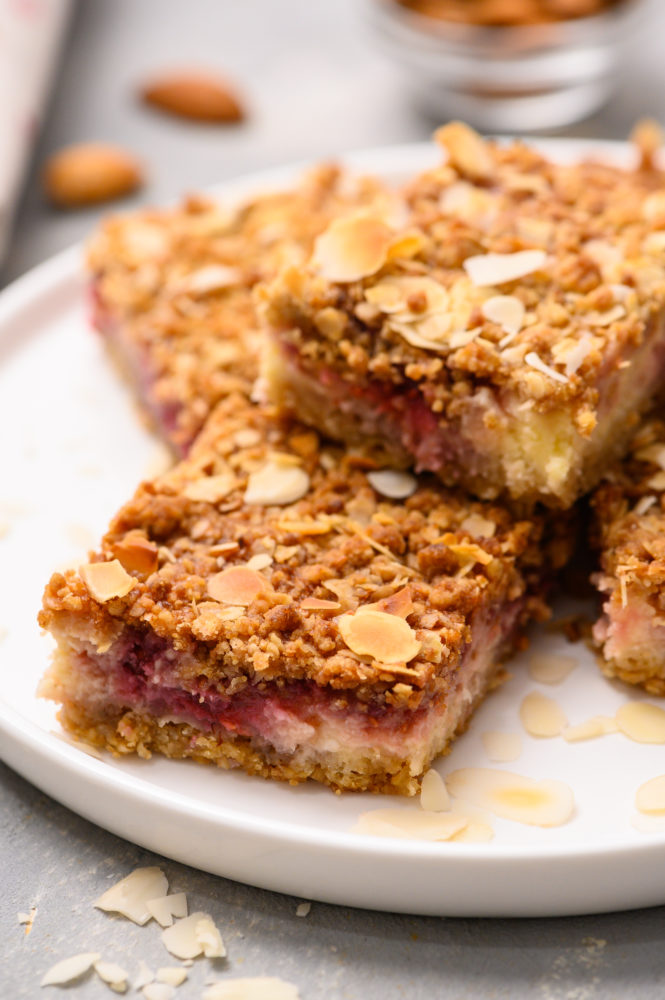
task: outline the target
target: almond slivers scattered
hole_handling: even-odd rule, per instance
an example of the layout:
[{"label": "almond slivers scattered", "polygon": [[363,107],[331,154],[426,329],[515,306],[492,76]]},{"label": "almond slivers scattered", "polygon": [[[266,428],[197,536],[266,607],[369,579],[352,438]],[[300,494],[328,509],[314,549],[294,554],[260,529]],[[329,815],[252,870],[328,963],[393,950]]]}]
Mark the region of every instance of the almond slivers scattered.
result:
[{"label": "almond slivers scattered", "polygon": [[212,919],[208,914],[201,912],[195,912],[162,932],[161,937],[163,943],[167,950],[176,957],[183,960],[195,958],[202,954],[211,957],[222,957],[226,954],[221,937]]},{"label": "almond slivers scattered", "polygon": [[620,707],[616,713],[615,718],[620,731],[629,738],[640,743],[665,744],[665,710],[648,702],[630,701]]},{"label": "almond slivers scattered", "polygon": [[238,483],[231,472],[225,472],[220,474],[201,478],[188,483],[182,493],[187,499],[200,502],[217,503],[228,496]]},{"label": "almond slivers scattered", "polygon": [[552,699],[537,692],[532,692],[523,699],[519,712],[520,718],[525,729],[530,735],[540,738],[559,736],[567,724],[566,716],[557,702]]},{"label": "almond slivers scattered", "polygon": [[341,606],[339,602],[313,597],[309,597],[300,602],[300,608],[304,610],[311,610],[332,611],[339,610]]},{"label": "almond slivers scattered", "polygon": [[514,281],[543,269],[547,261],[547,255],[543,250],[533,249],[504,254],[498,253],[489,253],[468,257],[463,263],[464,269],[475,286],[480,287],[499,285]]},{"label": "almond slivers scattered", "polygon": [[41,987],[52,985],[64,985],[70,983],[84,974],[102,957],[99,953],[81,953],[62,960],[53,965],[44,975],[40,983]]},{"label": "almond slivers scattered", "polygon": [[639,787],[635,799],[636,808],[642,813],[653,815],[665,815],[665,775],[660,775],[648,781]]},{"label": "almond slivers scattered", "polygon": [[94,967],[96,972],[102,981],[106,983],[116,992],[125,992],[127,986],[128,972],[116,963],[100,960],[94,963]]},{"label": "almond slivers scattered", "polygon": [[478,133],[463,122],[453,121],[437,129],[434,135],[434,140],[447,152],[449,163],[462,174],[476,180],[483,180],[490,177],[494,168],[494,162],[487,144]]},{"label": "almond slivers scattered", "polygon": [[118,558],[111,561],[92,563],[81,566],[79,572],[92,597],[100,603],[104,603],[112,599],[126,596],[136,584],[136,580],[126,571]]},{"label": "almond slivers scattered", "polygon": [[361,814],[354,832],[383,837],[393,837],[401,839],[412,839],[428,841],[447,841],[466,827],[469,822],[465,817],[448,812],[428,812],[424,810],[417,810],[393,808],[374,810]]},{"label": "almond slivers scattered", "polygon": [[378,493],[391,499],[405,499],[412,495],[417,489],[417,481],[413,475],[408,472],[388,469],[367,472],[367,478],[371,485]]},{"label": "almond slivers scattered", "polygon": [[343,283],[353,282],[376,273],[386,262],[391,244],[394,239],[394,232],[382,221],[367,215],[357,215],[335,220],[316,240],[313,258],[322,277],[329,281]]},{"label": "almond slivers scattered", "polygon": [[547,653],[538,653],[530,657],[528,668],[529,674],[533,680],[543,684],[553,685],[561,683],[579,663],[574,657]]},{"label": "almond slivers scattered", "polygon": [[434,769],[430,769],[424,775],[421,783],[420,800],[421,808],[427,812],[445,812],[450,810],[451,806],[450,798],[444,781],[440,774]]},{"label": "almond slivers scattered", "polygon": [[482,304],[481,311],[484,318],[499,325],[505,333],[515,335],[521,330],[523,324],[526,311],[522,301],[514,296],[493,296]]},{"label": "almond slivers scattered", "polygon": [[254,978],[245,978],[229,979],[212,984],[203,993],[202,1000],[300,1000],[299,991],[295,985],[286,981],[272,977],[256,977]]},{"label": "almond slivers scattered", "polygon": [[94,907],[109,912],[119,913],[139,925],[143,925],[151,919],[151,914],[147,907],[147,902],[166,895],[168,888],[168,882],[163,872],[158,867],[146,867],[137,869],[110,888],[93,903]]},{"label": "almond slivers scattered", "polygon": [[250,605],[260,594],[270,590],[268,582],[259,572],[242,566],[236,566],[224,570],[214,575],[208,580],[207,589],[208,594],[213,600],[230,605],[243,606]]},{"label": "almond slivers scattered", "polygon": [[572,817],[574,810],[574,798],[571,788],[562,782],[548,779],[539,781],[528,777],[504,771],[481,768],[464,768],[454,772],[445,779],[449,792],[455,796],[487,809],[503,818],[528,825],[547,827],[563,825]]},{"label": "almond slivers scattered", "polygon": [[282,506],[291,504],[305,496],[310,486],[310,478],[306,471],[295,464],[291,465],[275,460],[270,460],[260,469],[249,476],[245,493],[244,500],[246,504],[272,505]]},{"label": "almond slivers scattered", "polygon": [[598,715],[573,726],[568,726],[564,728],[561,734],[567,742],[579,742],[600,737],[601,736],[613,733],[618,731],[618,727],[614,718],[602,715]]},{"label": "almond slivers scattered", "polygon": [[178,893],[146,901],[146,907],[151,916],[163,927],[170,927],[173,923],[173,918],[183,918],[187,916],[187,899],[185,893]]},{"label": "almond slivers scattered", "polygon": [[339,631],[346,645],[354,652],[362,656],[368,656],[379,662],[387,665],[408,662],[418,654],[421,648],[421,644],[410,625],[403,619],[395,615],[371,609],[363,611],[361,607],[357,612],[343,615],[338,622]]}]

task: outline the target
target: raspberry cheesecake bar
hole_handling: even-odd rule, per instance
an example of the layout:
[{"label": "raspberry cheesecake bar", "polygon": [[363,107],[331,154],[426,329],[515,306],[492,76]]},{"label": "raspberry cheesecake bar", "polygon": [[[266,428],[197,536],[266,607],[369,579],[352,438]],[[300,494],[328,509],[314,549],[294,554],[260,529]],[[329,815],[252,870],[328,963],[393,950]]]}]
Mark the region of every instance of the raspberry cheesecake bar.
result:
[{"label": "raspberry cheesecake bar", "polygon": [[408,220],[397,231],[369,210],[332,223],[318,239],[308,268],[288,268],[261,294],[272,346],[264,364],[272,400],[328,435],[396,465],[432,471],[448,485],[461,485],[484,499],[505,495],[519,501],[567,507],[597,482],[607,465],[625,451],[639,413],[646,410],[662,382],[665,365],[665,176],[653,163],[658,134],[646,125],[637,131],[636,164],[631,170],[589,161],[570,166],[553,164],[520,142],[505,146],[485,141],[461,123],[450,123],[436,133],[447,162],[415,179],[407,188]]},{"label": "raspberry cheesecake bar", "polygon": [[294,188],[258,197],[232,209],[211,200],[193,196],[176,210],[152,210],[109,218],[91,242],[87,258],[93,274],[93,318],[117,362],[137,391],[141,403],[164,438],[180,456],[186,452],[215,403],[234,390],[249,393],[256,376],[260,341],[251,291],[256,282],[273,276],[282,266],[301,264],[311,250],[314,239],[333,218],[362,203],[390,216],[395,210],[395,198],[373,179],[353,177],[333,166],[315,169]]},{"label": "raspberry cheesecake bar", "polygon": [[117,753],[192,758],[292,782],[312,778],[336,788],[414,793],[425,768],[466,725],[473,710],[500,677],[501,663],[521,641],[526,622],[547,614],[543,596],[548,576],[567,556],[569,533],[537,518],[519,521],[501,504],[472,501],[429,480],[382,467],[319,440],[315,432],[289,422],[235,394],[219,404],[186,459],[158,480],[144,484],[114,519],[96,555],[77,572],[56,573],[46,588],[40,622],[57,640],[57,652],[39,693],[61,704],[61,724],[75,737]]},{"label": "raspberry cheesecake bar", "polygon": [[595,580],[603,598],[603,615],[594,628],[594,637],[599,647],[601,668],[607,676],[643,686],[650,694],[665,696],[665,421],[653,419],[646,422],[633,439],[629,455],[610,472],[592,497],[594,542],[600,551],[601,571]]}]

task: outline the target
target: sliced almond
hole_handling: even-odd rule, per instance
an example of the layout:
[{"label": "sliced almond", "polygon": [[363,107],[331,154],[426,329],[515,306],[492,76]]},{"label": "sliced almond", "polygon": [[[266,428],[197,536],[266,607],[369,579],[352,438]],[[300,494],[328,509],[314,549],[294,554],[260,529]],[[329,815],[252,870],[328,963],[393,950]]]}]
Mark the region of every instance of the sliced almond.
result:
[{"label": "sliced almond", "polygon": [[486,142],[478,133],[463,122],[453,121],[437,129],[434,135],[434,140],[447,152],[449,163],[458,170],[460,174],[467,176],[474,180],[486,180],[492,175],[494,168],[494,162],[489,148]]},{"label": "sliced almond", "polygon": [[565,783],[552,780],[537,780],[509,772],[482,768],[466,768],[455,771],[445,779],[450,794],[487,809],[499,817],[529,825],[550,827],[562,825],[570,819],[574,811],[574,799],[572,791]]},{"label": "sliced almond", "polygon": [[91,143],[70,146],[56,153],[47,161],[43,175],[44,190],[49,199],[58,206],[71,208],[105,202],[129,194],[142,184],[142,168],[132,155],[117,147],[103,144]]},{"label": "sliced almond", "polygon": [[475,286],[479,287],[499,285],[514,281],[543,269],[547,261],[547,255],[543,250],[533,249],[504,254],[498,253],[490,253],[468,257],[463,263],[464,269]]},{"label": "sliced almond", "polygon": [[661,744],[665,743],[665,710],[648,702],[630,701],[620,707],[616,713],[615,718],[620,731],[629,738],[640,743]]},{"label": "sliced almond", "polygon": [[242,279],[242,273],[236,268],[218,264],[211,264],[189,273],[185,278],[180,280],[174,290],[178,292],[184,292],[195,297],[202,297],[238,285]]},{"label": "sliced almond", "polygon": [[129,532],[123,539],[113,544],[113,551],[125,570],[148,575],[156,571],[159,563],[158,546],[145,537],[141,532]]},{"label": "sliced almond", "polygon": [[523,748],[522,737],[517,733],[511,733],[496,731],[489,731],[482,734],[483,747],[488,758],[493,762],[510,762],[519,758]]},{"label": "sliced almond", "polygon": [[59,961],[51,967],[43,976],[40,983],[41,987],[53,985],[64,985],[74,981],[88,971],[102,956],[98,953],[81,953]]},{"label": "sliced almond", "polygon": [[618,727],[616,721],[611,717],[599,715],[588,719],[578,724],[564,728],[561,735],[568,742],[579,742],[600,737],[617,731]]},{"label": "sliced almond", "polygon": [[169,984],[159,983],[155,982],[145,985],[142,989],[142,994],[145,1000],[172,1000],[175,996],[175,989]]},{"label": "sliced almond", "polygon": [[444,542],[447,546],[463,563],[487,565],[492,562],[493,556],[481,547],[471,542],[456,542],[447,540],[448,536],[444,536]]},{"label": "sliced almond", "polygon": [[416,478],[411,474],[404,471],[388,469],[367,472],[367,479],[377,492],[391,499],[406,499],[416,491],[418,484]]},{"label": "sliced almond", "polygon": [[127,986],[128,972],[116,963],[100,960],[94,963],[94,967],[96,972],[102,981],[108,984],[113,991],[117,992],[125,992]]},{"label": "sliced almond", "polygon": [[187,899],[185,893],[177,893],[146,901],[146,908],[152,917],[163,927],[170,927],[173,923],[173,918],[183,918],[187,916]]},{"label": "sliced almond", "polygon": [[446,309],[449,299],[446,289],[438,282],[430,278],[421,276],[395,276],[391,275],[365,290],[365,299],[384,313],[397,316],[407,321],[412,317],[429,315]]},{"label": "sliced almond", "polygon": [[414,610],[410,586],[406,586],[387,597],[368,605],[363,605],[358,611],[364,611],[373,609],[397,616],[403,618],[407,618]]},{"label": "sliced almond", "polygon": [[514,296],[493,296],[482,304],[481,311],[483,316],[488,320],[501,326],[505,333],[516,335],[522,328],[526,311],[522,301]]},{"label": "sliced almond", "polygon": [[465,518],[460,524],[460,528],[475,537],[492,538],[496,531],[496,523],[476,513],[472,513]]},{"label": "sliced almond", "polygon": [[465,817],[448,812],[428,812],[424,810],[417,810],[393,808],[374,810],[361,814],[354,832],[376,836],[429,841],[446,841],[465,828],[468,822]]},{"label": "sliced almond", "polygon": [[315,241],[314,260],[322,277],[329,281],[343,283],[354,282],[375,273],[385,264],[394,235],[391,229],[381,220],[365,215],[358,215],[335,220]]},{"label": "sliced almond", "polygon": [[112,599],[126,596],[136,584],[135,578],[128,574],[118,559],[107,562],[90,563],[80,567],[79,572],[81,577],[92,597],[100,603],[104,603]]},{"label": "sliced almond", "polygon": [[421,782],[420,799],[420,805],[424,811],[436,813],[449,811],[451,807],[450,798],[444,781],[440,774],[434,769],[430,769],[424,775]]},{"label": "sliced almond", "polygon": [[202,996],[202,1000],[300,1000],[298,988],[292,984],[277,978],[269,977],[228,979],[222,982],[214,983],[205,990]]},{"label": "sliced almond", "polygon": [[186,498],[195,502],[205,502],[213,504],[217,503],[229,495],[238,483],[235,477],[231,472],[225,472],[220,474],[201,478],[188,483],[182,492]]},{"label": "sliced almond", "polygon": [[238,122],[245,117],[245,112],[239,99],[225,80],[213,73],[191,72],[171,72],[158,77],[146,84],[142,91],[142,99],[148,104],[160,110],[179,117],[193,120],[218,123]]},{"label": "sliced almond", "polygon": [[147,901],[164,896],[168,889],[168,882],[163,872],[158,867],[146,867],[137,869],[111,887],[94,902],[93,906],[104,911],[119,913],[139,925],[145,925],[151,918],[151,914],[147,907]]},{"label": "sliced almond", "polygon": [[655,815],[665,815],[665,775],[660,775],[648,781],[640,786],[637,791],[635,803],[638,810],[643,813]]},{"label": "sliced almond", "polygon": [[402,618],[376,610],[367,610],[341,616],[338,622],[339,631],[346,645],[354,652],[362,656],[368,656],[381,663],[392,664],[408,662],[418,654],[422,645],[411,626]]},{"label": "sliced almond", "polygon": [[174,987],[181,985],[187,978],[188,973],[186,969],[182,967],[161,967],[157,969],[155,978],[157,982],[169,984]]},{"label": "sliced almond", "polygon": [[261,594],[269,590],[269,585],[265,577],[256,571],[240,566],[236,566],[221,571],[213,576],[208,580],[207,591],[210,597],[221,603],[238,606],[248,606]]},{"label": "sliced almond", "polygon": [[161,932],[162,942],[169,952],[179,959],[192,959],[204,953],[205,948],[216,953],[214,957],[222,957],[225,953],[221,939],[212,919],[208,914],[201,912],[195,912]]},{"label": "sliced almond", "polygon": [[607,310],[602,312],[590,312],[584,315],[584,320],[587,325],[594,327],[604,327],[608,326],[622,318],[626,315],[626,309],[622,304],[618,304]]},{"label": "sliced almond", "polygon": [[527,732],[534,737],[543,738],[553,737],[561,734],[567,724],[567,720],[563,711],[556,701],[537,692],[532,692],[523,699],[519,712],[522,723]]},{"label": "sliced almond", "polygon": [[549,653],[536,653],[529,659],[528,671],[533,680],[543,684],[553,685],[561,683],[580,662],[574,657]]},{"label": "sliced almond", "polygon": [[643,516],[657,501],[657,497],[654,495],[649,495],[640,498],[633,509],[633,514],[639,517]]},{"label": "sliced almond", "polygon": [[532,351],[526,354],[524,360],[526,364],[552,379],[562,384],[567,384],[569,380],[566,376],[562,374],[544,362],[537,353]]},{"label": "sliced almond", "polygon": [[341,606],[338,601],[332,601],[313,597],[309,597],[300,602],[300,608],[304,610],[310,610],[333,611],[339,610]]},{"label": "sliced almond", "polygon": [[272,556],[267,553],[258,553],[249,559],[246,564],[246,568],[255,571],[259,571],[267,568],[272,565],[273,560]]},{"label": "sliced almond", "polygon": [[244,498],[245,503],[249,504],[272,505],[289,505],[304,497],[310,486],[310,478],[306,471],[297,465],[289,466],[271,460],[262,468],[249,476]]}]

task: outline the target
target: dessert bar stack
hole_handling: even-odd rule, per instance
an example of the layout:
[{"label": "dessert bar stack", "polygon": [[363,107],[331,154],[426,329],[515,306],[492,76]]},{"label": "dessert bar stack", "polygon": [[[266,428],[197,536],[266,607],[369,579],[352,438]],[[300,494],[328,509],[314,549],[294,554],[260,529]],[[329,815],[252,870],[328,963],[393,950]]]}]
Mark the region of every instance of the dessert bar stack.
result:
[{"label": "dessert bar stack", "polygon": [[336,788],[414,793],[431,761],[464,729],[475,707],[502,675],[502,663],[521,644],[527,622],[544,618],[553,581],[573,551],[576,500],[594,487],[595,536],[603,551],[599,586],[608,599],[595,633],[607,672],[662,693],[665,670],[644,652],[659,635],[658,525],[665,433],[657,422],[638,425],[659,391],[665,359],[665,179],[653,162],[652,133],[641,132],[641,163],[629,171],[596,164],[556,166],[525,146],[487,143],[465,126],[455,122],[437,132],[445,162],[411,181],[399,195],[380,183],[324,167],[292,190],[258,198],[234,211],[194,198],[181,209],[109,220],[91,247],[97,324],[179,462],[168,473],[142,486],[118,514],[88,564],[50,579],[39,621],[56,636],[57,651],[40,691],[60,704],[60,722],[76,737],[117,752],[189,757],[293,782],[311,777]]}]

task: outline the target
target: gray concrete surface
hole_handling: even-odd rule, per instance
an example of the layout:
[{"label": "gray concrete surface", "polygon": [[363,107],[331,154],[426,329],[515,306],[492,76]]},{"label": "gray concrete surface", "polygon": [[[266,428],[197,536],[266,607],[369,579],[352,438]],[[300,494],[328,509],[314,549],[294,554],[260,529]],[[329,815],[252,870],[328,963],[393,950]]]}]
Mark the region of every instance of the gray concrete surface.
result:
[{"label": "gray concrete surface", "polygon": [[[38,989],[41,974],[60,957],[96,949],[136,971],[140,957],[153,967],[169,963],[154,925],[141,929],[92,909],[91,902],[107,886],[139,864],[161,863],[174,890],[187,892],[191,906],[211,912],[228,942],[228,963],[198,962],[176,996],[182,1000],[200,998],[205,977],[276,975],[298,984],[303,1000],[383,1000],[439,997],[454,1000],[613,1000],[657,1000],[665,992],[665,909],[573,919],[515,921],[443,920],[372,913],[316,904],[306,918],[295,917],[297,900],[245,887],[157,858],[81,820],[0,765],[0,1000],[61,994]],[[99,212],[60,213],[45,206],[35,179],[48,152],[71,140],[115,140],[135,150],[145,160],[151,180],[144,193],[126,204],[163,201],[233,175],[298,158],[320,158],[341,150],[426,138],[433,123],[413,108],[394,69],[372,48],[363,25],[361,0],[80,0],[25,193],[3,278],[8,280],[90,231]],[[196,63],[222,68],[238,83],[252,110],[248,123],[228,131],[188,125],[151,114],[134,101],[135,87],[151,70]],[[622,138],[639,115],[665,116],[665,61],[662,56],[665,3],[654,0],[650,26],[627,59],[610,106],[568,134]],[[108,987],[89,977],[66,993],[79,1000],[109,997]],[[37,911],[30,934],[18,923],[17,914],[35,907]]]}]

